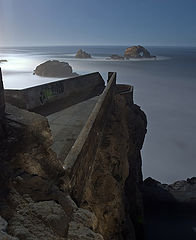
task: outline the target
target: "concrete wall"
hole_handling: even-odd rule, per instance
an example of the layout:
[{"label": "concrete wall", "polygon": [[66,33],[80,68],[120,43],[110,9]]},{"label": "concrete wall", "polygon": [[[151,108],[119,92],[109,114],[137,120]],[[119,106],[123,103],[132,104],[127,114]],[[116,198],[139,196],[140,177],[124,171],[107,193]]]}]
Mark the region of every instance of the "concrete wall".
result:
[{"label": "concrete wall", "polygon": [[4,95],[4,91],[2,79],[1,67],[0,70],[0,122],[1,120],[4,116],[5,110],[5,106]]},{"label": "concrete wall", "polygon": [[118,84],[116,87],[116,93],[120,93],[118,94],[123,95],[127,103],[132,104],[133,104],[133,90],[134,90],[133,86],[128,85],[124,84]]},{"label": "concrete wall", "polygon": [[[72,78],[62,80],[25,89],[21,90],[5,90],[5,95],[6,101],[18,107],[25,109],[31,110],[35,110],[46,109],[46,105],[51,105],[49,104],[55,103],[55,108],[58,104],[59,99],[62,105],[63,102],[69,104],[67,105],[72,105],[72,101],[74,101],[73,104],[75,104],[78,98],[78,101],[82,101],[91,97],[98,95],[103,91],[105,83],[103,79],[100,74],[97,72]],[[62,106],[63,109],[67,106]]]},{"label": "concrete wall", "polygon": [[115,93],[116,83],[116,73],[113,73],[104,91],[100,97],[91,114],[87,122],[76,141],[66,158],[63,166],[67,175],[69,176],[68,187],[70,190],[72,196],[79,205],[82,197],[84,187],[87,180],[93,167],[95,153],[100,142],[101,138],[102,131],[107,120],[108,116],[111,112],[112,107],[111,107]]},{"label": "concrete wall", "polygon": [[[4,91],[2,79],[1,67],[0,70],[0,146],[2,142],[4,137],[4,129],[3,125],[5,112],[5,106],[4,95]],[[0,147],[1,149],[1,145]]]}]

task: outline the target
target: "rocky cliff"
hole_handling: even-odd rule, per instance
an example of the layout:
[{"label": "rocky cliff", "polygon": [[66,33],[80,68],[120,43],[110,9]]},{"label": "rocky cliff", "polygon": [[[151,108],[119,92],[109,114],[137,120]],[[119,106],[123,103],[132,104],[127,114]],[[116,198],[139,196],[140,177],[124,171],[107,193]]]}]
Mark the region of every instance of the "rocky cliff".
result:
[{"label": "rocky cliff", "polygon": [[127,102],[123,95],[117,94],[115,98],[115,101],[112,106],[112,114],[108,120],[104,130],[101,143],[95,155],[95,165],[92,174],[86,187],[81,206],[84,208],[94,212],[98,219],[98,224],[97,231],[102,234],[105,240],[114,239],[135,239],[135,235],[139,236],[141,225],[141,219],[143,219],[142,205],[142,201],[138,186],[142,182],[141,159],[140,152],[146,131],[146,118],[144,114],[137,105]]},{"label": "rocky cliff", "polygon": [[95,240],[123,239],[135,239],[140,236],[143,216],[142,201],[138,186],[142,182],[141,161],[140,152],[146,131],[146,118],[144,114],[137,105],[133,104],[131,96],[121,94],[117,91],[111,104],[112,112],[108,117],[101,138],[101,142],[94,155],[94,164],[83,191],[82,200],[79,202],[68,194],[71,192],[65,187],[66,175],[60,162],[50,147],[52,143],[51,132],[47,120],[40,115],[19,109],[10,105],[7,106],[7,111],[6,121],[4,128],[6,133],[1,144],[0,169],[2,173],[0,180],[0,224],[1,228],[0,237],[6,237],[14,240],[18,239],[23,240],[54,240],[52,239],[63,240],[67,239],[72,240],[82,239],[86,240],[97,239]]}]

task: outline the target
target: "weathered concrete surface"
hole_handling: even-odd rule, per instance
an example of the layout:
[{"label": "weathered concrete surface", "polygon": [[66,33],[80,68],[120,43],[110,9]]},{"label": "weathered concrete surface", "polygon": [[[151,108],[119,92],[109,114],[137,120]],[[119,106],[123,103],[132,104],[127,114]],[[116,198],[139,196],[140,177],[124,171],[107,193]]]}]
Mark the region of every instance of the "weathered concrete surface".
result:
[{"label": "weathered concrete surface", "polygon": [[67,107],[77,103],[101,94],[105,86],[105,83],[103,79],[100,74],[95,72],[90,74],[82,75],[77,77],[61,80],[54,82],[21,90],[5,90],[5,98],[7,102],[11,104],[21,108],[30,110],[41,114],[45,116],[50,114],[61,110]]},{"label": "weathered concrete surface", "polygon": [[4,125],[3,127],[4,123],[5,107],[4,92],[4,91],[2,78],[1,67],[0,70],[0,145],[4,136]]},{"label": "weathered concrete surface", "polygon": [[63,162],[74,143],[80,133],[93,109],[99,97],[97,97],[99,96],[95,97],[80,103],[72,106],[61,111],[47,116],[54,140],[54,142],[52,146],[52,148],[57,155],[59,159]]}]

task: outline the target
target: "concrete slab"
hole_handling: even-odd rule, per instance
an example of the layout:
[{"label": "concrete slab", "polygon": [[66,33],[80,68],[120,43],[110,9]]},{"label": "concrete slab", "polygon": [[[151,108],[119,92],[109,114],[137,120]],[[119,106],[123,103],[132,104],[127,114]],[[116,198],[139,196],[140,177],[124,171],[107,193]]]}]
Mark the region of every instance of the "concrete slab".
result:
[{"label": "concrete slab", "polygon": [[54,144],[52,145],[52,149],[54,150],[61,161],[63,162],[74,143],[81,131],[85,124],[95,105],[99,97],[99,96],[92,98],[80,103],[60,111],[47,116],[50,126],[54,140]]}]

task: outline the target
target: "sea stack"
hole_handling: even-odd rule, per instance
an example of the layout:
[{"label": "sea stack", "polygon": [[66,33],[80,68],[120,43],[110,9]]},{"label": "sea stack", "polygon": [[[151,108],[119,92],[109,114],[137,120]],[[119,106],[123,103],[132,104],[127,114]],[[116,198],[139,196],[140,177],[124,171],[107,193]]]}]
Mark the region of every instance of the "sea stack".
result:
[{"label": "sea stack", "polygon": [[136,58],[156,58],[156,56],[152,56],[149,51],[142,46],[138,45],[139,46],[133,46],[126,49],[124,55],[125,59]]},{"label": "sea stack", "polygon": [[1,60],[0,58],[0,63],[3,63],[8,61],[4,59]]},{"label": "sea stack", "polygon": [[57,60],[49,60],[37,66],[35,70],[34,69],[34,74],[39,76],[46,77],[53,77],[57,78],[62,77],[70,77],[78,75],[75,73],[73,73],[72,67],[66,62],[61,62]]},{"label": "sea stack", "polygon": [[75,58],[86,59],[91,58],[91,55],[88,53],[87,53],[81,49],[79,49],[76,54],[75,57]]},{"label": "sea stack", "polygon": [[109,59],[112,60],[124,60],[124,57],[116,54],[114,54],[110,56]]}]

